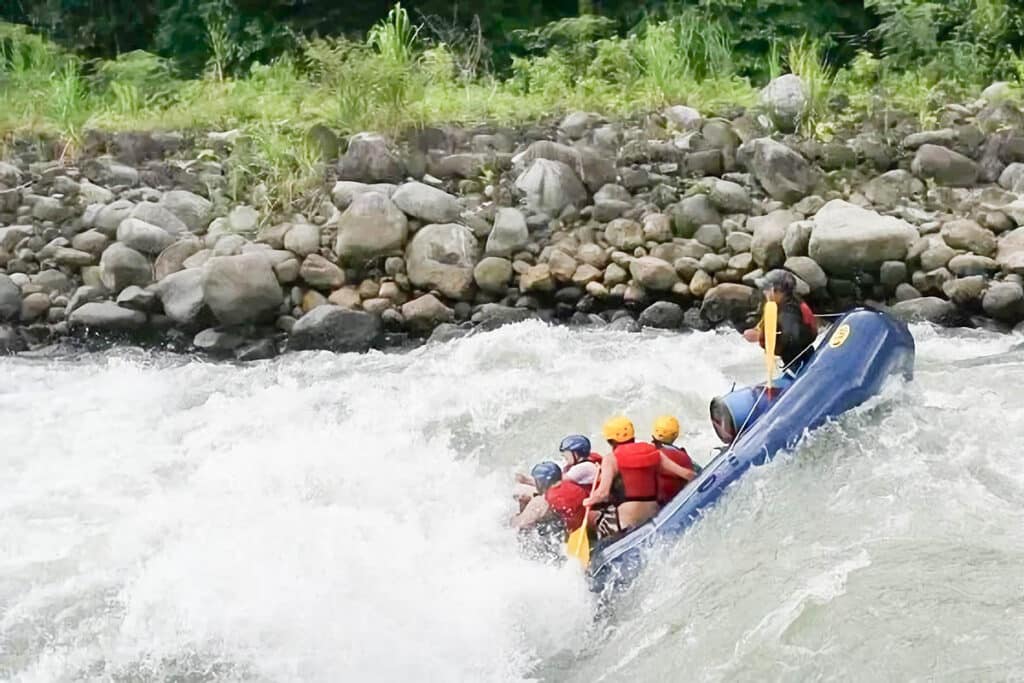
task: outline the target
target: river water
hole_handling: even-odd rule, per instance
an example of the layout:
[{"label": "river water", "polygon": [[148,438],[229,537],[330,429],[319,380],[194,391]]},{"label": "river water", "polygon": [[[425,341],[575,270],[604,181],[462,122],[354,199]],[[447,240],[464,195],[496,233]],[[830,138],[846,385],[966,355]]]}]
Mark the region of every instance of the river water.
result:
[{"label": "river water", "polygon": [[1019,407],[1024,371],[1021,337],[916,327],[917,378],[819,431],[796,451],[750,473],[679,544],[660,553],[633,591],[614,603],[610,616],[594,621],[594,601],[576,567],[528,559],[506,527],[512,474],[554,454],[559,438],[576,430],[597,437],[603,418],[624,411],[644,430],[661,413],[676,412],[685,431],[682,441],[702,464],[717,443],[706,414],[710,397],[762,377],[761,353],[734,333],[698,333],[685,336],[574,331],[527,323],[458,341],[399,354],[339,355],[310,352],[238,367],[134,350],[0,360],[0,679],[22,681],[506,681],[1023,680],[1024,658],[1024,413]]}]

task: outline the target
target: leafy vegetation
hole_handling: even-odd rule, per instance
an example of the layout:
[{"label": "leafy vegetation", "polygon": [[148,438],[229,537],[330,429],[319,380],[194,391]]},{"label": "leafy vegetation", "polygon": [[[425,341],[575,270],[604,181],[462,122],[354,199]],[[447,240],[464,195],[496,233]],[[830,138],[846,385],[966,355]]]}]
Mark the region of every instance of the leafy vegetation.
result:
[{"label": "leafy vegetation", "polygon": [[1008,0],[866,0],[852,3],[835,0],[682,0],[629,5],[617,2],[529,3],[415,3],[408,7],[361,3],[342,12],[324,0],[286,0],[244,4],[237,0],[147,0],[127,6],[123,0],[93,0],[91,13],[69,0],[42,0],[0,10],[0,16],[23,23],[0,23],[0,137],[40,133],[60,136],[66,154],[76,154],[86,129],[240,129],[246,142],[234,149],[229,191],[238,196],[261,196],[274,211],[291,208],[322,174],[317,148],[306,143],[306,132],[317,123],[344,134],[367,129],[393,131],[439,122],[520,122],[582,109],[623,116],[681,102],[705,111],[756,103],[758,87],[781,73],[794,72],[806,84],[810,103],[800,126],[803,133],[827,138],[844,122],[894,109],[911,112],[926,126],[950,99],[971,96],[998,77],[1018,84],[1024,76],[1024,13]]}]

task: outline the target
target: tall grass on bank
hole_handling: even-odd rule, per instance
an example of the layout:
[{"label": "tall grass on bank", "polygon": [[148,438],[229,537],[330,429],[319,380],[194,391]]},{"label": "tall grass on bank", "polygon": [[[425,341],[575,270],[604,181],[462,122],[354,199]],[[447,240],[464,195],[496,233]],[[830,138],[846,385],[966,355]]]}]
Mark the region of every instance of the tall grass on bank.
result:
[{"label": "tall grass on bank", "polygon": [[[65,143],[65,154],[74,156],[86,129],[240,130],[244,141],[227,161],[230,197],[256,203],[268,214],[298,210],[322,184],[323,162],[305,141],[305,132],[316,123],[345,134],[370,129],[392,132],[433,123],[515,123],[556,116],[579,108],[621,117],[682,102],[702,110],[756,103],[757,89],[736,64],[737,37],[713,16],[692,8],[667,20],[643,22],[627,35],[615,35],[613,23],[596,15],[563,20],[533,31],[530,53],[514,59],[510,73],[502,78],[481,68],[485,51],[480,34],[459,34],[414,22],[399,4],[362,40],[323,38],[301,41],[297,51],[265,65],[254,64],[244,77],[229,77],[229,67],[246,48],[230,45],[216,15],[207,16],[207,36],[213,56],[203,78],[179,80],[172,63],[146,52],[132,52],[107,61],[84,61],[18,26],[0,24],[0,140],[26,134],[58,135]],[[947,63],[972,65],[943,72],[934,68],[937,56],[921,68],[863,52],[842,68],[834,67],[820,40],[807,37],[789,44],[773,43],[765,56],[766,72],[775,76],[789,70],[807,84],[810,104],[800,127],[805,134],[828,137],[836,126],[892,108],[915,113],[922,125],[929,125],[944,102],[985,86],[986,72],[977,68],[977,53],[948,55]],[[1010,54],[1004,61],[1024,81],[1024,59]],[[830,112],[830,102],[840,97],[849,103],[842,112]]]}]

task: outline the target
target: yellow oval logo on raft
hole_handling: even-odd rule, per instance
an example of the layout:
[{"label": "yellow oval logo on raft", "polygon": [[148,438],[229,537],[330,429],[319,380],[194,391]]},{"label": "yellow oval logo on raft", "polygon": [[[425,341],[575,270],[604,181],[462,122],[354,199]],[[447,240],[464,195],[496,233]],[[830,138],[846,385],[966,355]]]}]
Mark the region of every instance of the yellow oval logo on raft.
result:
[{"label": "yellow oval logo on raft", "polygon": [[832,348],[837,348],[843,345],[850,335],[850,328],[848,324],[840,325],[833,334],[829,342],[829,346]]}]

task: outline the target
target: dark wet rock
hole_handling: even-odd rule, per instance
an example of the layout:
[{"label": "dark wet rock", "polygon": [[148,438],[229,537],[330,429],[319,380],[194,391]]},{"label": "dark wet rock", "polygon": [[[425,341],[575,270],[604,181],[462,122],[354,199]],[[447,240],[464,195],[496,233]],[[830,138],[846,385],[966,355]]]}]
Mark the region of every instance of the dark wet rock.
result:
[{"label": "dark wet rock", "polygon": [[639,324],[643,327],[649,327],[663,329],[677,329],[681,326],[684,314],[682,307],[677,304],[665,301],[661,301],[650,305],[641,313],[638,319]]},{"label": "dark wet rock", "polygon": [[318,349],[339,352],[364,352],[380,343],[383,332],[382,323],[378,317],[362,311],[354,311],[329,304],[316,307],[297,321],[292,329],[288,342],[288,350],[309,350]]},{"label": "dark wet rock", "polygon": [[146,323],[147,317],[145,313],[120,306],[113,302],[91,302],[82,305],[71,313],[68,320],[72,328],[84,328],[107,331],[133,331],[141,329]]},{"label": "dark wet rock", "polygon": [[527,308],[511,307],[493,303],[481,305],[472,316],[472,322],[484,330],[493,330],[505,325],[517,323],[538,318],[537,313]]}]

